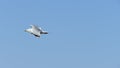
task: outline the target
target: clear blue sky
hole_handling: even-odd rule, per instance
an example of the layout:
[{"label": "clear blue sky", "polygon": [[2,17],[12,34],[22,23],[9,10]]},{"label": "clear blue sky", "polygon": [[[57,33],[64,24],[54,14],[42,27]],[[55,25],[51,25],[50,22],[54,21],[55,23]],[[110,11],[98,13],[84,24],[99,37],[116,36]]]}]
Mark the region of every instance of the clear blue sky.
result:
[{"label": "clear blue sky", "polygon": [[[120,68],[120,1],[118,0],[1,0],[0,3],[0,68]],[[29,34],[24,32],[24,29],[28,28],[30,24],[35,24],[41,26],[43,29],[48,31],[50,33],[47,35],[42,35],[40,39],[36,38],[33,36]]]}]

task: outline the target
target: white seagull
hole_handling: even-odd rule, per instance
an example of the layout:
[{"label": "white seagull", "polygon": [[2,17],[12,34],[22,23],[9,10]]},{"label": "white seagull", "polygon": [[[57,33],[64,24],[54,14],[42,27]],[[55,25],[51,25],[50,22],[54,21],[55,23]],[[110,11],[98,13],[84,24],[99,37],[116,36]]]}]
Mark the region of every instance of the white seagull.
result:
[{"label": "white seagull", "polygon": [[42,33],[43,34],[48,34],[48,32],[44,31],[40,28],[34,25],[29,25],[32,27],[27,29],[24,31],[32,34],[36,37],[40,37]]}]

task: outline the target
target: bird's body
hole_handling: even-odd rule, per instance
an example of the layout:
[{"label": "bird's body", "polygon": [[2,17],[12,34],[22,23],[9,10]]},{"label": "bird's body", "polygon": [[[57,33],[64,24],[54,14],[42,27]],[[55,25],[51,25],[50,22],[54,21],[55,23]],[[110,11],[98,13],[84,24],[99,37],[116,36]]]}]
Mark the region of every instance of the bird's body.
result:
[{"label": "bird's body", "polygon": [[40,28],[36,27],[38,26],[32,25],[31,24],[31,28],[25,30],[25,32],[31,33],[32,34],[36,37],[40,37],[42,33],[43,34],[48,34],[48,32],[44,31]]}]

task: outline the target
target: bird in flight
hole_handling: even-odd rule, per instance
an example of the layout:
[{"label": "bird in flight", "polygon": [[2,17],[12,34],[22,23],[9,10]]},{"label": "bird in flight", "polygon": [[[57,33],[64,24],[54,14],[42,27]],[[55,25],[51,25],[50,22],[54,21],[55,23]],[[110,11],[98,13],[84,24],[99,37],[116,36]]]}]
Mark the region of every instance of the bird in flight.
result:
[{"label": "bird in flight", "polygon": [[27,29],[24,31],[34,35],[36,37],[40,37],[42,33],[43,34],[48,34],[48,32],[46,31],[44,31],[39,27],[35,25],[29,25],[32,27]]}]

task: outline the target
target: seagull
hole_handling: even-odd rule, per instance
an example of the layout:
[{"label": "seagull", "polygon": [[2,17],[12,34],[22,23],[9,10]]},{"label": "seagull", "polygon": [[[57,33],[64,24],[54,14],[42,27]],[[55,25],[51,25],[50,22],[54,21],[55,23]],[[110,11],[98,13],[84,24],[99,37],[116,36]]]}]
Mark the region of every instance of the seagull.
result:
[{"label": "seagull", "polygon": [[48,32],[46,31],[44,31],[41,29],[42,28],[35,25],[29,25],[32,27],[25,30],[25,32],[27,32],[35,36],[36,37],[40,37],[42,33],[43,34],[48,34]]}]

